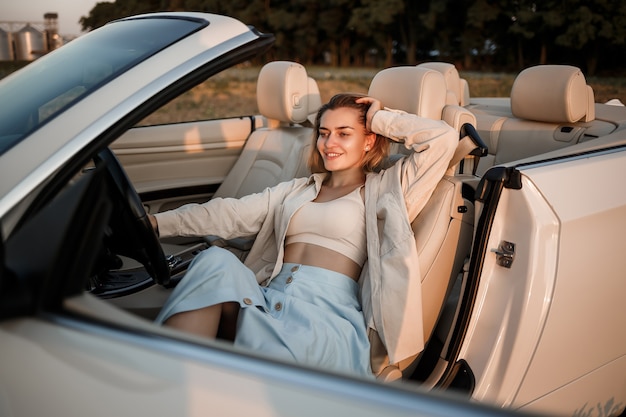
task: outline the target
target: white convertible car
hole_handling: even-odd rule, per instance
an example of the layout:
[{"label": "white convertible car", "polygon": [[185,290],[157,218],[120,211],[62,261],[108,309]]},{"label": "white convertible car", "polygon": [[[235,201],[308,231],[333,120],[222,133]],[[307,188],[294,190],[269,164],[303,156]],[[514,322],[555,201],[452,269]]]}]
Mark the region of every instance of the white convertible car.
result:
[{"label": "white convertible car", "polygon": [[216,197],[245,195],[308,172],[304,162],[312,140],[311,118],[321,103],[316,81],[297,62],[268,62],[259,73],[257,88],[258,115],[145,126],[146,117],[208,78],[267,51],[274,39],[230,18],[201,13],[161,13],[122,18],[83,36],[0,81],[0,416],[202,416],[206,415],[307,416],[415,416],[502,415],[532,413],[586,417],[620,415],[626,406],[626,316],[620,306],[626,295],[626,244],[626,108],[618,102],[598,104],[580,69],[569,66],[536,66],[520,72],[508,98],[473,98],[454,66],[441,62],[383,69],[372,78],[368,93],[387,106],[446,121],[460,132],[458,152],[425,209],[412,221],[422,269],[423,314],[421,320],[427,347],[417,356],[392,365],[380,357],[372,364],[375,377],[367,380],[269,359],[219,340],[205,340],[155,325],[152,321],[193,257],[212,244],[227,247],[244,257],[253,237],[228,242],[218,236],[160,241],[149,226],[146,214]]}]

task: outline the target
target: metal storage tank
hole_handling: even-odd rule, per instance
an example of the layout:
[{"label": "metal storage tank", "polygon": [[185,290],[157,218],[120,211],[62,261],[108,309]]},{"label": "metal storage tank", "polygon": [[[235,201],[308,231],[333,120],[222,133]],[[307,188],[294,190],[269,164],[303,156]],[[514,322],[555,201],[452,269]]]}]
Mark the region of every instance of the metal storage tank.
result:
[{"label": "metal storage tank", "polygon": [[47,51],[46,46],[46,41],[44,32],[38,30],[29,24],[28,24],[14,34],[15,40],[15,54],[17,60],[32,61],[43,55]]},{"label": "metal storage tank", "polygon": [[10,61],[14,60],[13,37],[11,32],[7,31],[0,27],[0,61]]},{"label": "metal storage tank", "polygon": [[47,45],[47,52],[50,52],[62,46],[62,39],[58,32],[58,13],[54,12],[49,12],[44,14],[44,30],[46,37]]}]

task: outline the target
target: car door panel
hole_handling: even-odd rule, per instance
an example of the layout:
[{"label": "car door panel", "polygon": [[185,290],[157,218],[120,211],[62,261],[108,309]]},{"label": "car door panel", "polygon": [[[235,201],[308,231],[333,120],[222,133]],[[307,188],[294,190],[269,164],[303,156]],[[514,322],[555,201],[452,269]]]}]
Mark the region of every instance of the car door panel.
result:
[{"label": "car door panel", "polygon": [[[541,333],[541,328],[546,319],[547,311],[553,290],[555,270],[554,259],[558,246],[558,219],[537,188],[523,177],[522,190],[504,188],[500,197],[488,241],[472,315],[462,351],[460,357],[467,361],[477,379],[473,397],[481,401],[510,405],[513,399],[510,394],[517,391]],[[500,265],[497,252],[504,252],[505,241],[515,245],[513,260],[509,268]],[[532,291],[533,297],[526,296]]]},{"label": "car door panel", "polygon": [[121,162],[140,195],[146,196],[148,200],[154,199],[157,194],[159,199],[168,198],[173,205],[178,205],[170,199],[183,198],[193,190],[203,189],[203,193],[208,193],[217,188],[227,174],[238,157],[253,128],[254,117],[241,117],[197,122],[150,126],[133,128],[113,143],[111,147]]},{"label": "car door panel", "polygon": [[[618,182],[626,162],[626,150],[600,153],[587,158],[580,158],[558,165],[553,169],[546,167],[529,170],[528,174],[552,206],[561,223],[558,255],[555,260],[557,269],[554,294],[545,326],[516,401],[522,403],[535,399],[542,393],[563,390],[575,393],[580,379],[586,375],[585,384],[605,387],[603,392],[597,391],[596,401],[589,404],[604,406],[612,401],[623,404],[626,400],[625,362],[622,353],[626,347],[626,317],[621,310],[626,284],[623,273],[626,268],[626,259],[623,252],[623,238],[626,231],[626,189]],[[579,414],[585,404],[581,402],[576,409]],[[553,371],[546,375],[545,369],[552,367]],[[613,364],[598,372],[614,360]],[[592,397],[585,396],[585,403]]]},{"label": "car door panel", "polygon": [[[475,399],[541,412],[563,412],[563,398],[567,396],[571,414],[580,414],[586,409],[626,403],[625,386],[626,363],[621,354],[626,348],[626,317],[621,311],[626,285],[623,275],[626,265],[623,249],[623,237],[626,232],[626,191],[618,182],[626,162],[626,149],[619,148],[610,151],[598,152],[518,167],[521,180],[521,189],[508,188],[503,190],[493,222],[473,315],[460,357],[467,361],[476,377]],[[504,240],[516,245],[510,267],[497,264]],[[590,386],[605,388],[580,395],[582,388]]]},{"label": "car door panel", "polygon": [[[348,375],[327,373],[264,356],[251,351],[231,350],[224,342],[205,340],[152,324],[109,307],[99,300],[84,295],[66,300],[68,310],[80,313],[80,318],[55,314],[46,319],[36,318],[22,318],[0,324],[0,336],[3,341],[4,360],[0,362],[0,375],[19,375],[24,372],[20,359],[26,353],[36,378],[14,378],[0,388],[0,414],[32,416],[41,415],[189,416],[210,415],[296,415],[312,416],[325,415],[394,416],[509,416],[507,411],[465,401],[453,393],[426,394],[424,390],[409,386],[401,390],[372,381],[357,380]],[[21,395],[24,391],[46,391],[51,398],[72,398],[67,401],[32,401],[32,397]]]}]

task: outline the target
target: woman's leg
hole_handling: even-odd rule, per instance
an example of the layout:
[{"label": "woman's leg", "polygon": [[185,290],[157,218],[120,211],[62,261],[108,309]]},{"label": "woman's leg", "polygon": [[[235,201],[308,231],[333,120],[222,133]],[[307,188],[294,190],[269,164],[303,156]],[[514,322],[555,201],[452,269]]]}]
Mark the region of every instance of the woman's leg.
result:
[{"label": "woman's leg", "polygon": [[217,336],[218,338],[234,342],[237,330],[237,323],[240,306],[237,302],[227,302],[222,304],[222,308],[221,317],[218,330]]},{"label": "woman's leg", "polygon": [[222,308],[222,304],[210,306],[195,310],[190,310],[175,314],[168,318],[163,324],[170,327],[197,335],[212,338],[216,337],[219,326]]},{"label": "woman's leg", "polygon": [[243,264],[237,257],[227,250],[216,247],[211,247],[197,256],[192,263],[182,281],[178,284],[155,320],[159,323],[200,336],[212,338],[216,337],[234,341],[240,304],[236,300],[255,300],[255,305],[263,301],[263,296],[258,286],[254,273]]},{"label": "woman's leg", "polygon": [[170,327],[197,335],[212,338],[218,337],[228,340],[233,341],[236,333],[236,326],[239,307],[238,303],[229,302],[206,307],[199,309],[186,311],[172,315],[163,324]]}]

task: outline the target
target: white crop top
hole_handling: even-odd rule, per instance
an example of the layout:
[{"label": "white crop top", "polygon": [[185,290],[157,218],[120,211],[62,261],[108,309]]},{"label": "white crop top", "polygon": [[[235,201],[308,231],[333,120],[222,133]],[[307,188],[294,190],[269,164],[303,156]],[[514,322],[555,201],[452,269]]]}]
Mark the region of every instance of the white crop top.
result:
[{"label": "white crop top", "polygon": [[346,256],[362,267],[367,257],[365,226],[365,206],[360,192],[361,186],[350,193],[337,199],[325,202],[309,202],[300,207],[292,217],[287,230],[285,244],[299,242],[317,245],[340,253]]}]

